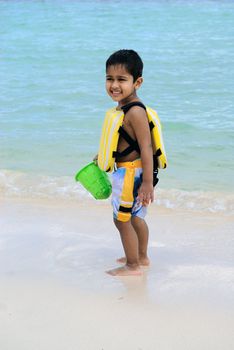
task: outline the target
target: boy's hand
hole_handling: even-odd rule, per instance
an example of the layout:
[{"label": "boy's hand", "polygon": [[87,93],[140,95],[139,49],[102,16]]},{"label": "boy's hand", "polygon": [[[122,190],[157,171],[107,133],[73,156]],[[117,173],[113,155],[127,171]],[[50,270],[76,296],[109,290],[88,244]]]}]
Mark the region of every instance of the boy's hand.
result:
[{"label": "boy's hand", "polygon": [[93,159],[94,163],[97,164],[98,158],[98,153]]},{"label": "boy's hand", "polygon": [[152,183],[149,183],[143,182],[140,187],[138,191],[138,194],[137,201],[142,203],[143,206],[147,206],[152,202],[154,201],[154,191]]}]

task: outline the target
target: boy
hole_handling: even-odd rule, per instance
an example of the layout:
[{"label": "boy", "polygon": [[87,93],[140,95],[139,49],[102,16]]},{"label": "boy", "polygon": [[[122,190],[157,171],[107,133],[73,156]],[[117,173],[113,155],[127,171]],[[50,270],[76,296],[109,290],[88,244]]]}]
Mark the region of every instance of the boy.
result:
[{"label": "boy", "polygon": [[137,53],[132,50],[119,50],[111,55],[106,62],[106,90],[110,97],[118,104],[116,110],[124,110],[124,115],[123,128],[134,142],[138,144],[136,148],[126,155],[120,155],[130,145],[122,135],[119,138],[117,151],[119,155],[116,159],[116,169],[113,174],[112,193],[112,201],[114,218],[114,222],[120,234],[125,254],[125,257],[116,260],[124,265],[118,268],[108,271],[109,275],[118,276],[141,275],[142,273],[140,266],[149,266],[149,259],[147,255],[148,237],[149,233],[147,224],[144,220],[146,213],[146,207],[154,200],[153,177],[153,151],[151,141],[151,137],[148,119],[144,105],[140,101],[137,95],[137,91],[140,87],[143,81],[142,75],[143,67],[143,62]]}]

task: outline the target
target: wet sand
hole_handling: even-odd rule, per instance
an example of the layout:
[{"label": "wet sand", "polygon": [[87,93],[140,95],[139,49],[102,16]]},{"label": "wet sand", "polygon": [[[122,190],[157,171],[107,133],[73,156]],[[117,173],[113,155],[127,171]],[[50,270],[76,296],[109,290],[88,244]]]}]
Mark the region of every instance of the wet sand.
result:
[{"label": "wet sand", "polygon": [[83,203],[9,199],[1,201],[0,234],[0,348],[6,350],[36,350],[59,349],[99,350],[140,349],[144,350],[199,349],[216,349],[229,350],[234,347],[233,325],[234,319],[234,270],[233,243],[234,221],[233,217],[223,215],[164,209],[152,204],[147,219],[150,230],[149,255],[151,260],[151,267],[145,270],[142,277],[111,277],[104,272],[118,265],[114,261],[123,254],[118,234],[112,223],[110,206],[108,202],[97,202]]}]

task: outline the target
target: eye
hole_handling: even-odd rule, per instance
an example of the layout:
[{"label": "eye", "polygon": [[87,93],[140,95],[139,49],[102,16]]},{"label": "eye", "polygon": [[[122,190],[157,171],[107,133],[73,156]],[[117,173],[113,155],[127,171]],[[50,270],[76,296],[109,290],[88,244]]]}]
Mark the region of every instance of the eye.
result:
[{"label": "eye", "polygon": [[106,81],[111,81],[114,80],[110,77],[106,77]]}]

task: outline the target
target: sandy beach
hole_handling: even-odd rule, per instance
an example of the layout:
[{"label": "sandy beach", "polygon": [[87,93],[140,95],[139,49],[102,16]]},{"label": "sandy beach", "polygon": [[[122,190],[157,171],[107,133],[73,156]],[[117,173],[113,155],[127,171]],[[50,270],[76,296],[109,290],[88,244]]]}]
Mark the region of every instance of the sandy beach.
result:
[{"label": "sandy beach", "polygon": [[231,350],[234,346],[233,324],[234,318],[234,308],[233,297],[234,287],[233,238],[234,218],[226,215],[164,209],[152,204],[149,210],[148,221],[150,232],[149,254],[152,266],[139,277],[111,277],[104,272],[116,266],[115,259],[123,255],[118,234],[112,223],[110,203],[90,201],[79,204],[72,201],[63,202],[30,200],[5,199],[1,201],[0,238],[0,348],[4,350],[41,350],[54,349],[105,350],[130,349],[134,350],[209,349]]},{"label": "sandy beach", "polygon": [[[234,84],[233,73],[234,1],[125,1],[4,1],[0,2],[1,23],[0,110],[0,350],[234,350],[234,161],[234,120],[233,116]],[[119,266],[116,261],[123,253],[119,235],[112,221],[111,201],[95,201],[75,179],[76,173],[91,161],[98,152],[102,125],[106,111],[117,106],[106,90],[106,59],[118,49],[134,49],[144,62],[143,83],[137,91],[140,100],[157,112],[161,122],[168,161],[168,168],[159,172],[160,181],[155,190],[155,201],[150,207],[146,218],[150,231],[149,249],[150,267],[143,269],[141,276],[113,277],[105,272]],[[123,92],[122,83],[115,92]]]}]

